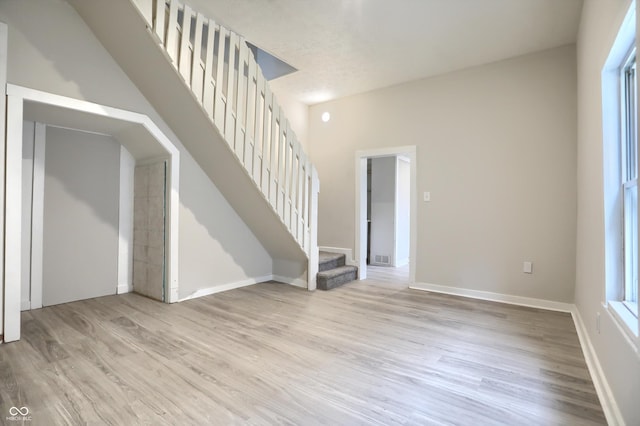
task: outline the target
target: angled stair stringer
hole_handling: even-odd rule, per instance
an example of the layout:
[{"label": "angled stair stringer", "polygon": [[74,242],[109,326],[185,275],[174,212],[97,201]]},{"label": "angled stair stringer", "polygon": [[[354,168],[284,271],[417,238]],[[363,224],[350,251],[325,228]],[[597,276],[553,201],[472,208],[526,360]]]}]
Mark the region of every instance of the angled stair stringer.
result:
[{"label": "angled stair stringer", "polygon": [[[308,289],[315,289],[318,258],[317,241],[317,193],[319,189],[317,174],[301,147],[242,38],[175,1],[153,0],[68,0],[133,82],[150,102],[273,258],[303,262],[307,268]],[[213,53],[223,51],[227,50],[220,63]],[[181,38],[182,30],[191,38]],[[226,93],[231,93],[228,103]]]}]

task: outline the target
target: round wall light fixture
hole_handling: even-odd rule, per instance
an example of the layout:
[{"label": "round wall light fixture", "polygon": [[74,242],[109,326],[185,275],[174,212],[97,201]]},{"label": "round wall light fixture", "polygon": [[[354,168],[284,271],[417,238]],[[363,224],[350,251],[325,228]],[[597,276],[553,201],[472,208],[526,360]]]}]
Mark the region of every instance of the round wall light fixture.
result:
[{"label": "round wall light fixture", "polygon": [[331,116],[329,112],[324,112],[321,117],[322,121],[324,122],[328,122],[330,120]]}]

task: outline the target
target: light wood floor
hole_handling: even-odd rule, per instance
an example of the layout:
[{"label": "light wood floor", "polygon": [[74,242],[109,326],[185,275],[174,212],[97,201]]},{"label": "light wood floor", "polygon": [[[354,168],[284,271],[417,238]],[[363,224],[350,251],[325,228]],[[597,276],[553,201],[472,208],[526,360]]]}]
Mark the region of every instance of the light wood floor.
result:
[{"label": "light wood floor", "polygon": [[408,287],[410,273],[409,264],[401,267],[391,267],[367,265],[367,278],[370,280],[387,283],[392,287],[397,288],[404,288]]},{"label": "light wood floor", "polygon": [[352,283],[328,292],[309,292],[282,284],[266,283],[172,305],[163,304],[133,294],[105,297],[23,313],[23,341],[0,346],[0,424],[13,406],[30,408],[31,425],[81,424],[236,424],[355,425],[359,424],[476,425],[582,425],[606,424],[582,354],[570,315],[410,290],[399,290],[383,282],[370,280]]}]

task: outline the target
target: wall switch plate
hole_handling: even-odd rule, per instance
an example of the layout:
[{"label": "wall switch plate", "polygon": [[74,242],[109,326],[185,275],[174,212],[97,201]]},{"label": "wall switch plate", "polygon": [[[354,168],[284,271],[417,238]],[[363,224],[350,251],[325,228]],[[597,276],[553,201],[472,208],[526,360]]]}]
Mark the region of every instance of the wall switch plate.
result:
[{"label": "wall switch plate", "polygon": [[528,274],[532,274],[532,262],[525,261],[523,264],[523,272]]},{"label": "wall switch plate", "polygon": [[424,201],[426,202],[430,202],[430,192],[424,192]]}]

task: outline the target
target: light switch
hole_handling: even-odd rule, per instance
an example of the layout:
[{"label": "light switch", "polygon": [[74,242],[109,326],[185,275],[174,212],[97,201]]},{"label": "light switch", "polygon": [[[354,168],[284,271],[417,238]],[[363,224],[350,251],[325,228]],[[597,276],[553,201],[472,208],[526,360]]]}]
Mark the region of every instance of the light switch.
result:
[{"label": "light switch", "polygon": [[528,274],[532,274],[532,262],[525,261],[523,265],[523,272]]},{"label": "light switch", "polygon": [[430,192],[424,192],[424,201],[426,202],[430,202]]}]

